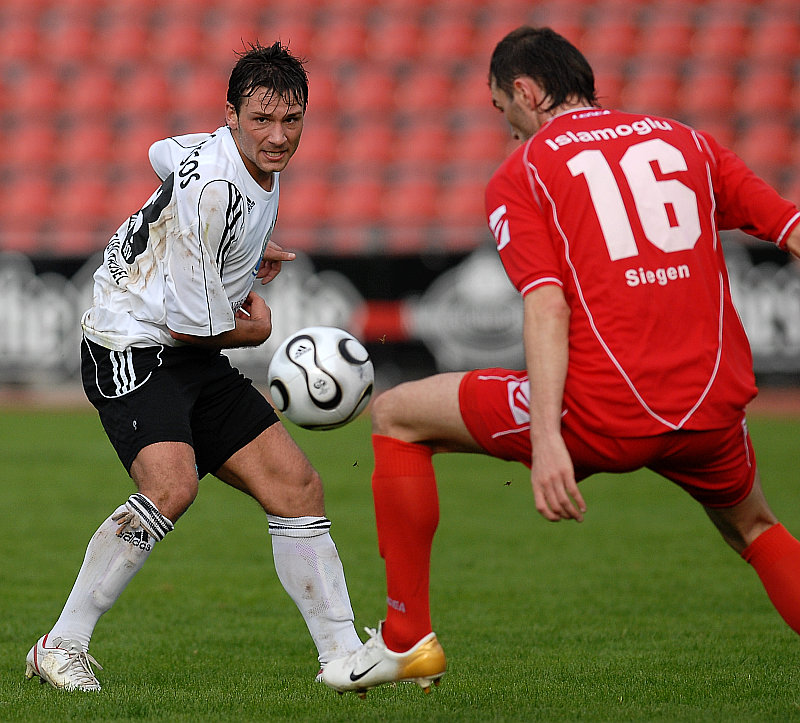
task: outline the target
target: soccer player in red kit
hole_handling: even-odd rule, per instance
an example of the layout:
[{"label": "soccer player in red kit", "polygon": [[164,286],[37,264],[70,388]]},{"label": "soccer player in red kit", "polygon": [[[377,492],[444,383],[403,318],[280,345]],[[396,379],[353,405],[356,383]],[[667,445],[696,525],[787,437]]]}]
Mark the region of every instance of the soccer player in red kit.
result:
[{"label": "soccer player in red kit", "polygon": [[587,508],[576,483],[592,474],[648,468],[677,483],[701,504],[728,544],[753,565],[775,607],[791,627],[800,634],[800,543],[779,523],[762,494],[744,410],[756,394],[750,347],[732,301],[718,231],[737,228],[800,255],[800,213],[710,136],[670,119],[603,109],[597,103],[592,69],[576,47],[548,28],[521,27],[505,37],[493,52],[489,74],[492,100],[522,144],[493,175],[486,192],[487,215],[506,273],[524,298],[525,371],[494,369],[440,375],[404,384],[379,396],[373,407],[375,464],[373,486],[380,551],[386,562],[388,606],[386,619],[362,648],[326,667],[323,678],[334,689],[363,691],[385,682],[412,680],[427,688],[445,673],[445,656],[431,628],[428,594],[430,548],[439,518],[431,455],[438,452],[478,452],[529,465],[536,508],[547,520],[582,520]]}]

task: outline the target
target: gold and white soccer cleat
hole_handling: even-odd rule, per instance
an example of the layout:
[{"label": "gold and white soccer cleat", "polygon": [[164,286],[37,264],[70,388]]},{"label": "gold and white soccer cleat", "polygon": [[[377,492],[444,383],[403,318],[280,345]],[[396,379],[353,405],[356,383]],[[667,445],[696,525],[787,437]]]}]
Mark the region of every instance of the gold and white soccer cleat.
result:
[{"label": "gold and white soccer cleat", "polygon": [[102,688],[92,669],[92,665],[102,668],[93,657],[86,652],[79,643],[57,637],[48,642],[48,635],[44,635],[27,654],[25,677],[30,680],[37,675],[42,683],[48,683],[54,687],[68,691],[98,691]]},{"label": "gold and white soccer cleat", "polygon": [[409,682],[417,683],[428,694],[431,684],[438,685],[446,670],[446,658],[442,648],[433,632],[425,636],[406,652],[400,653],[389,650],[384,643],[379,625],[379,630],[365,628],[371,639],[347,657],[329,662],[324,668],[322,674],[323,682],[340,693],[355,691],[363,698],[368,690],[386,683]]}]

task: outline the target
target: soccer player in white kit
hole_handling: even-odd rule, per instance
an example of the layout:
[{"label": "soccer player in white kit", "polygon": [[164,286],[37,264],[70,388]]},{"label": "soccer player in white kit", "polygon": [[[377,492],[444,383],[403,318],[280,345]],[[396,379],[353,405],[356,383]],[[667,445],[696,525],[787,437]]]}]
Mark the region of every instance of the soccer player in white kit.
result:
[{"label": "soccer player in white kit", "polygon": [[341,562],[329,532],[320,477],[282,425],[270,404],[219,350],[262,344],[271,334],[271,311],[252,287],[256,279],[268,283],[293,256],[270,240],[278,212],[279,176],[298,147],[308,98],[308,81],[302,62],[278,42],[269,47],[255,45],[239,56],[230,78],[225,109],[226,125],[213,132],[159,140],[150,149],[150,161],[162,183],[148,201],[115,232],[94,277],[93,304],[83,317],[82,374],[85,392],[98,411],[106,433],[138,490],[103,522],[92,538],[72,591],[54,627],[34,644],[27,657],[26,675],[66,690],[100,690],[88,649],[93,630],[149,556],[195,499],[200,478],[209,473],[256,499],[266,513],[278,578],[301,612],[318,649],[320,666],[359,647]]}]

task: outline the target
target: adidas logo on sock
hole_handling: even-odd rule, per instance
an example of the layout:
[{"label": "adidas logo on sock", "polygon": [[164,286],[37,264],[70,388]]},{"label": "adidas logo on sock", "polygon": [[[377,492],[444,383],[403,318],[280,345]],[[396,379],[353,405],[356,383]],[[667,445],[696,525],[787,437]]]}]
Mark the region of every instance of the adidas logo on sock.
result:
[{"label": "adidas logo on sock", "polygon": [[137,548],[148,551],[152,549],[152,545],[148,533],[142,529],[133,530],[127,529],[121,536],[122,540]]}]

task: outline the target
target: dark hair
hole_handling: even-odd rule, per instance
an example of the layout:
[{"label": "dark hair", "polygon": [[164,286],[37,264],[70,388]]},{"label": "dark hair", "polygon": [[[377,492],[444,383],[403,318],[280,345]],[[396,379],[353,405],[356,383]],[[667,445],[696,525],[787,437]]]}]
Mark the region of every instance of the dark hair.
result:
[{"label": "dark hair", "polygon": [[518,77],[529,76],[544,90],[550,101],[549,105],[540,109],[547,112],[572,99],[598,105],[593,71],[587,60],[571,42],[548,27],[538,28],[523,26],[512,31],[498,43],[491,57],[489,79],[510,96],[513,92],[513,82]]},{"label": "dark hair", "polygon": [[267,102],[275,94],[288,104],[299,103],[305,111],[308,101],[308,79],[303,60],[291,54],[287,47],[277,42],[268,47],[262,46],[257,42],[249,45],[249,49],[237,54],[239,58],[231,73],[227,94],[227,101],[232,104],[238,113],[244,98],[251,96],[256,89],[262,87],[268,90]]}]

